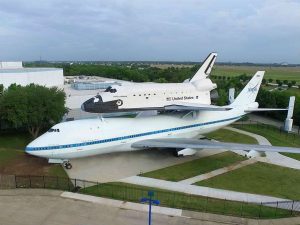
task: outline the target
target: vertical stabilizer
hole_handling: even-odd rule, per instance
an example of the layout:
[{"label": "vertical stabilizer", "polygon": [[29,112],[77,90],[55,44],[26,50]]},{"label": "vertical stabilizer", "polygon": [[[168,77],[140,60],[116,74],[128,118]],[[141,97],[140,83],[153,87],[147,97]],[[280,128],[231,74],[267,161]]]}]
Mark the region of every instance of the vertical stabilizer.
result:
[{"label": "vertical stabilizer", "polygon": [[264,76],[265,71],[257,71],[256,73],[244,88],[231,105],[233,106],[240,105],[248,105],[254,102],[255,102],[262,80]]},{"label": "vertical stabilizer", "polygon": [[204,61],[200,68],[196,73],[194,76],[190,81],[191,82],[202,79],[204,79],[209,75],[216,60],[217,54],[217,53],[212,52],[214,53],[210,53]]}]

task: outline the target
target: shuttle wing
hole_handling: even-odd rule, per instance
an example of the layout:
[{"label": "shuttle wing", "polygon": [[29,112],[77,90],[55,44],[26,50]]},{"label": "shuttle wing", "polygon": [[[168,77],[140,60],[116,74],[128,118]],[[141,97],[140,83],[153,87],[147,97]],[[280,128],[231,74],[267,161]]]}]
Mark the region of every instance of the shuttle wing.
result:
[{"label": "shuttle wing", "polygon": [[219,142],[207,140],[190,139],[184,138],[167,138],[165,139],[150,139],[133,143],[131,147],[138,148],[180,148],[184,149],[185,148],[189,148],[199,150],[204,149],[219,150],[217,149],[238,150],[243,150],[250,151],[252,150],[262,152],[277,152],[300,153],[300,148],[269,146],[265,145],[245,144],[230,143],[224,142]]},{"label": "shuttle wing", "polygon": [[167,110],[174,110],[191,111],[195,110],[202,111],[224,111],[229,110],[232,108],[227,106],[226,107],[220,106],[211,105],[205,104],[197,104],[181,102],[181,103],[170,105],[168,105],[164,106],[164,109]]}]

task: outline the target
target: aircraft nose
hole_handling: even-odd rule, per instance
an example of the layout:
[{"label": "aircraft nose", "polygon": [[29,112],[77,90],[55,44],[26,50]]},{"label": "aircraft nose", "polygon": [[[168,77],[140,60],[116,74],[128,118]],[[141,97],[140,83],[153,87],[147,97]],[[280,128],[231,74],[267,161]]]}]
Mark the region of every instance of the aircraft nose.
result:
[{"label": "aircraft nose", "polygon": [[28,154],[41,157],[44,157],[44,154],[46,154],[46,151],[43,150],[46,150],[46,147],[41,147],[44,146],[42,142],[41,143],[40,138],[38,138],[34,140],[28,144],[25,148],[25,152]]},{"label": "aircraft nose", "polygon": [[35,147],[30,144],[26,146],[25,151],[26,153],[32,155],[37,155],[35,153],[35,149],[34,151]]}]

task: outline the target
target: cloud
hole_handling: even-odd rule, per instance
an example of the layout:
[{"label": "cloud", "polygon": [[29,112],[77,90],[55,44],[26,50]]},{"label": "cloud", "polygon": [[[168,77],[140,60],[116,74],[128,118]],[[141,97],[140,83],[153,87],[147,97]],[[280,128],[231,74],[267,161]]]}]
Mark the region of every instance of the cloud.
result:
[{"label": "cloud", "polygon": [[299,63],[300,29],[300,2],[284,0],[277,1],[265,0],[244,1],[192,0],[181,1],[177,0],[130,0],[97,0],[77,1],[59,0],[37,1],[29,0],[25,1],[17,0],[4,1],[0,0],[0,49],[0,60],[37,60],[41,54],[43,59],[52,60],[188,60],[197,61],[201,60],[211,51],[219,51],[221,61],[283,62]]}]

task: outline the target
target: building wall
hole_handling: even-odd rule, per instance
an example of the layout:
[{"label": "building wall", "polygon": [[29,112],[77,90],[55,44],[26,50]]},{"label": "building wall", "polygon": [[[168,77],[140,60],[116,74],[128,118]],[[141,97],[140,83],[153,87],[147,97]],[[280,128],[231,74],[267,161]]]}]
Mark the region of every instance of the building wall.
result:
[{"label": "building wall", "polygon": [[48,87],[59,86],[63,86],[64,84],[63,70],[61,69],[51,69],[53,70],[33,71],[29,71],[15,72],[11,71],[7,72],[3,71],[2,73],[0,70],[0,84],[3,84],[5,88],[9,87],[11,84],[15,83],[19,85],[25,86],[32,83]]},{"label": "building wall", "polygon": [[21,61],[16,62],[18,61],[14,62],[0,62],[0,69],[14,69],[23,68],[22,63]]}]

